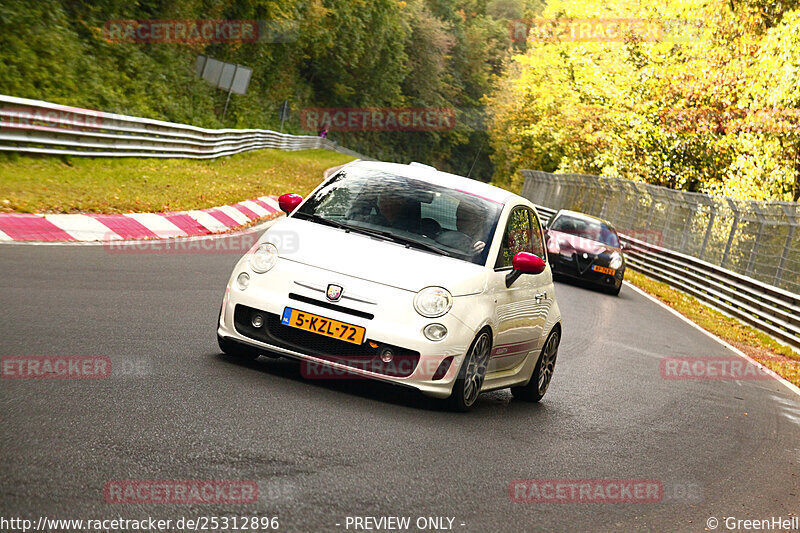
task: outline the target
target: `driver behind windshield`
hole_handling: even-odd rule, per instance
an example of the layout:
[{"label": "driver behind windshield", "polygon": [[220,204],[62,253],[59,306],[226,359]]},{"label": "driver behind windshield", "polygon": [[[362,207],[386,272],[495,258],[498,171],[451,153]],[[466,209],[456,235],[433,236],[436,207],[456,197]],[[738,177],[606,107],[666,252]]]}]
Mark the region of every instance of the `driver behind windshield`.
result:
[{"label": "driver behind windshield", "polygon": [[419,213],[419,204],[415,202],[395,189],[389,189],[381,192],[377,202],[377,214],[373,215],[369,221],[370,223],[401,230],[408,232],[419,233],[420,220]]}]

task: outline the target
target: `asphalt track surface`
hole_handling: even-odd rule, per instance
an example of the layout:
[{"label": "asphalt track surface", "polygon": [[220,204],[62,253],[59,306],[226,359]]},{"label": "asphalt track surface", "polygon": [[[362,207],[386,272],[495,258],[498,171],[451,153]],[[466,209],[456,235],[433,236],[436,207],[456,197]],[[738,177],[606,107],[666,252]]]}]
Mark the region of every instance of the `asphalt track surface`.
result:
[{"label": "asphalt track surface", "polygon": [[[279,516],[282,531],[344,531],[347,516],[452,517],[454,531],[704,531],[708,517],[752,519],[800,515],[800,397],[775,380],[665,380],[658,364],[664,356],[732,356],[731,351],[625,285],[617,298],[572,285],[557,283],[557,296],[563,315],[564,333],[553,383],[541,405],[514,401],[508,390],[482,394],[473,413],[454,413],[412,391],[360,380],[314,381],[301,378],[298,364],[284,359],[240,363],[220,354],[216,345],[215,326],[225,283],[239,254],[109,254],[103,247],[0,245],[2,355],[107,355],[125,373],[98,380],[0,380],[0,516],[7,518],[171,518],[207,516]],[[106,504],[102,491],[107,481],[126,480],[256,480],[260,486],[258,503],[239,505]],[[664,497],[656,503],[512,503],[508,484],[521,479],[649,479],[664,483]]]}]

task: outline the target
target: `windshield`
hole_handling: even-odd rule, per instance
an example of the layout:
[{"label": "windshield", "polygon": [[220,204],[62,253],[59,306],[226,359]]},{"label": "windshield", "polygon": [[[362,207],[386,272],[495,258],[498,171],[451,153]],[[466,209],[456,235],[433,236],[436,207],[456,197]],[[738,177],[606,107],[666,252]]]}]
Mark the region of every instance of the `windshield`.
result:
[{"label": "windshield", "polygon": [[292,216],[341,224],[354,230],[367,232],[389,240],[394,240],[405,245],[479,264],[485,264],[502,205],[467,193],[380,171],[356,168],[341,170],[312,195]]},{"label": "windshield", "polygon": [[616,232],[600,221],[588,219],[572,217],[567,215],[560,215],[553,223],[549,229],[573,235],[619,248],[619,241]]}]

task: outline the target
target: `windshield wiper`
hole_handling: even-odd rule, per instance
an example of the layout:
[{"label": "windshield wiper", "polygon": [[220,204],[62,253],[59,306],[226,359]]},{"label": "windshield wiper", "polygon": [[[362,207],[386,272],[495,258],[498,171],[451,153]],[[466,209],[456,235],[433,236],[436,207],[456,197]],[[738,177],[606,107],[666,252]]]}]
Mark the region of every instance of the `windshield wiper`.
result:
[{"label": "windshield wiper", "polygon": [[386,231],[364,228],[356,226],[348,226],[350,229],[367,234],[381,237],[388,240],[411,247],[414,247],[427,250],[445,256],[452,256],[449,252],[435,246],[410,238],[405,237]]},{"label": "windshield wiper", "polygon": [[325,225],[327,225],[348,231],[352,230],[352,226],[338,222],[334,220],[326,218],[316,214],[311,214],[302,212],[298,212],[293,214],[294,217],[300,216],[300,218],[316,222]]}]

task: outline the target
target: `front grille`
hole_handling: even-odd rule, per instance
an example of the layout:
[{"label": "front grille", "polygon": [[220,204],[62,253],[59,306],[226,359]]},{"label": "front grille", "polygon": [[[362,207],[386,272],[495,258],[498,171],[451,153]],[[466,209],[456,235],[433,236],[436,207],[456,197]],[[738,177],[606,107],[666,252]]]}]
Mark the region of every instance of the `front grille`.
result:
[{"label": "front grille", "polygon": [[578,269],[580,273],[584,273],[590,271],[591,265],[595,263],[596,257],[591,254],[587,254],[588,256],[585,260],[581,254],[575,253],[573,256]]},{"label": "front grille", "polygon": [[[234,325],[237,332],[250,338],[315,357],[393,377],[406,377],[412,374],[418,364],[420,353],[376,340],[367,339],[362,345],[357,345],[282,324],[279,315],[259,310],[239,304],[235,307],[234,318]],[[380,352],[390,348],[394,354],[393,360],[385,364],[380,358]],[[264,325],[256,329],[252,324],[252,316],[259,313],[264,319]],[[370,346],[370,340],[377,345],[376,349]]]},{"label": "front grille", "polygon": [[302,302],[337,311],[370,320],[374,318],[373,314],[353,309],[325,301],[319,300],[294,293],[289,293],[288,297],[291,299]]},{"label": "front grille", "polygon": [[580,278],[592,283],[596,283],[609,285],[615,282],[615,277],[592,270],[592,265],[607,266],[609,261],[608,256],[604,255],[594,256],[590,255],[587,259],[583,259],[581,255],[575,254],[568,256],[557,254],[551,254],[551,267],[554,273]]}]

